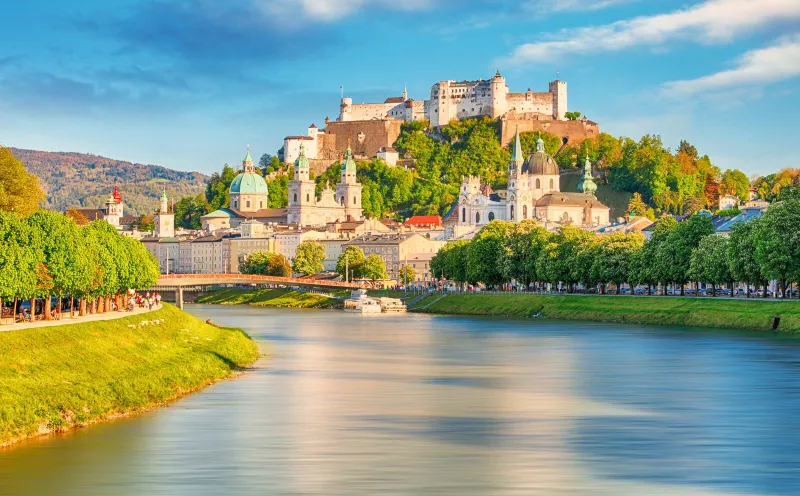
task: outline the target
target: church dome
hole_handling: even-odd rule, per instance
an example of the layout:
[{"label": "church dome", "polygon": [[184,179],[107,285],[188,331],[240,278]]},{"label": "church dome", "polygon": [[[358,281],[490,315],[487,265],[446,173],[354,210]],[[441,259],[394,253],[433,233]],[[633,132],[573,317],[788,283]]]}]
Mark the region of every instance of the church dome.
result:
[{"label": "church dome", "polygon": [[544,142],[540,137],[536,144],[536,151],[527,158],[524,163],[521,172],[533,175],[552,175],[556,176],[560,174],[558,165],[551,156],[546,153],[544,149]]},{"label": "church dome", "polygon": [[268,188],[265,180],[258,174],[254,172],[242,172],[235,177],[230,186],[230,194],[268,194]]}]

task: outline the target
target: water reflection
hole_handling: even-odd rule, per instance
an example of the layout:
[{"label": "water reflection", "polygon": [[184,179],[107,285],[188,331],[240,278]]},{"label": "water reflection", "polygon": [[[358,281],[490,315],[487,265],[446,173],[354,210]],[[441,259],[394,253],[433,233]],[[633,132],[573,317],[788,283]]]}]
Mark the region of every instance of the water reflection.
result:
[{"label": "water reflection", "polygon": [[719,333],[678,331],[643,327],[417,316],[356,316],[333,312],[264,310],[244,307],[196,307],[191,310],[204,318],[247,329],[272,355],[246,376],[213,386],[170,407],[140,417],[80,431],[64,438],[38,440],[0,454],[0,494],[130,495],[303,494],[324,495],[423,494],[481,495],[580,494],[800,494],[800,422],[797,418],[800,394],[800,347],[792,340]]}]

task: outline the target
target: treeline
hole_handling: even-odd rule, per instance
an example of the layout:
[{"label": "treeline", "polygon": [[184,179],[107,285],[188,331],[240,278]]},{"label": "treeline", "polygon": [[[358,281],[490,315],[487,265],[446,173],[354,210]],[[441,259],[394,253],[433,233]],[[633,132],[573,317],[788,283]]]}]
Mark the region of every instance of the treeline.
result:
[{"label": "treeline", "polygon": [[51,319],[51,298],[56,295],[61,303],[61,298],[80,299],[80,315],[90,312],[105,312],[111,310],[112,299],[118,309],[127,306],[127,289],[149,288],[157,282],[159,275],[158,262],[142,243],[120,234],[104,220],[98,220],[81,227],[65,215],[45,210],[39,210],[24,218],[12,212],[0,211],[0,307],[13,301],[12,314],[16,314],[18,300],[31,299],[31,311],[35,312],[35,298],[44,298],[44,319]]},{"label": "treeline", "polygon": [[764,295],[769,281],[777,281],[781,295],[785,296],[787,287],[800,281],[800,202],[795,197],[769,207],[762,217],[735,224],[728,237],[715,234],[711,218],[706,214],[696,214],[679,223],[672,216],[664,216],[656,222],[649,240],[639,233],[595,234],[570,225],[551,233],[531,220],[518,223],[494,221],[487,225],[470,241],[449,242],[431,261],[432,275],[460,283],[483,283],[489,286],[497,286],[514,281],[521,286],[542,288],[546,285],[559,285],[570,292],[578,285],[603,291],[610,285],[615,285],[618,292],[624,283],[632,289],[637,286],[647,286],[649,294],[658,285],[665,289],[671,285],[682,295],[687,284],[705,283],[716,286],[745,283],[749,294],[751,287],[764,286]]}]

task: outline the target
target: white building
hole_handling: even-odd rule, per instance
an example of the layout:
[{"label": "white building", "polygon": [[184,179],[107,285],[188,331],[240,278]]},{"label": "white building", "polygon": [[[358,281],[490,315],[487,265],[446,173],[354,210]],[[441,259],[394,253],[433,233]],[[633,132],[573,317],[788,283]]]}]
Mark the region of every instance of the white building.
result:
[{"label": "white building", "polygon": [[402,96],[388,98],[382,103],[368,103],[354,104],[351,98],[342,98],[340,108],[339,121],[359,121],[392,119],[410,121],[427,119],[435,126],[444,126],[452,120],[481,116],[497,118],[513,110],[518,114],[537,114],[548,120],[566,120],[567,107],[567,82],[556,80],[549,83],[548,92],[534,92],[529,89],[523,93],[511,93],[505,79],[498,71],[490,80],[463,81],[443,80],[432,85],[429,100],[417,101],[409,99],[405,89]]},{"label": "white building", "polygon": [[392,166],[396,166],[399,159],[399,154],[394,148],[390,147],[382,147],[380,151],[377,154],[377,158],[383,160],[387,165]]},{"label": "white building", "polygon": [[169,211],[169,203],[165,190],[161,196],[159,209],[154,217],[154,236],[157,238],[171,238],[175,236],[174,221],[174,213]]},{"label": "white building", "polygon": [[481,183],[479,178],[473,176],[464,178],[457,207],[458,226],[482,226],[494,220],[520,221],[534,219],[546,225],[552,223],[561,225],[570,223],[589,228],[609,224],[610,210],[594,196],[597,187],[593,180],[591,163],[586,159],[584,177],[579,186],[580,193],[560,192],[560,168],[545,151],[543,139],[537,140],[536,151],[523,160],[519,134],[516,134],[508,171],[508,190],[504,192],[495,192],[487,185]]}]

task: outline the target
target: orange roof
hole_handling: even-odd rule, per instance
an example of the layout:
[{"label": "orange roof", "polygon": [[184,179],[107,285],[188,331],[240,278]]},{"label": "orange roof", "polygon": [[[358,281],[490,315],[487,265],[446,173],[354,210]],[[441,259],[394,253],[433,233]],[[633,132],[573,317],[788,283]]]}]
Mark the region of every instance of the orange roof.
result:
[{"label": "orange roof", "polygon": [[403,224],[409,226],[442,226],[442,218],[439,216],[412,216]]}]

